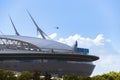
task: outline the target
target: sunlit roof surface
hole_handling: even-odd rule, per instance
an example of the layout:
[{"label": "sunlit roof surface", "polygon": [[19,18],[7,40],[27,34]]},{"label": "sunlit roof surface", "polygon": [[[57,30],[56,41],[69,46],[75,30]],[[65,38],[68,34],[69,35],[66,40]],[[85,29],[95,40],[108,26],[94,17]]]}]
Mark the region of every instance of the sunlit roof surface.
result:
[{"label": "sunlit roof surface", "polygon": [[30,43],[40,48],[45,48],[58,49],[62,49],[71,50],[73,49],[69,46],[65,44],[61,43],[51,40],[49,40],[38,38],[25,36],[21,36],[11,35],[0,35],[0,38],[4,38],[17,40]]}]

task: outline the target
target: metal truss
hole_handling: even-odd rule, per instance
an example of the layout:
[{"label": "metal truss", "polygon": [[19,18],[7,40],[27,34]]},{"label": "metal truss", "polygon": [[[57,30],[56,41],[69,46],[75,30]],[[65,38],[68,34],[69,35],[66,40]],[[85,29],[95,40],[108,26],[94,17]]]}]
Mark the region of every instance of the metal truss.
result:
[{"label": "metal truss", "polygon": [[6,38],[0,38],[0,50],[10,49],[15,50],[22,50],[35,51],[39,51],[42,50],[38,47],[30,43],[21,41],[19,40],[12,39]]}]

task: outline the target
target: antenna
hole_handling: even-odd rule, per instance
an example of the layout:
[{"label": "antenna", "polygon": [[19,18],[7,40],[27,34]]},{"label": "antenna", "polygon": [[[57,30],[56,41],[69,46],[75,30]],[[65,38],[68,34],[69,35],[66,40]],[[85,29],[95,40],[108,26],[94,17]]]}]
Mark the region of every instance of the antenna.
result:
[{"label": "antenna", "polygon": [[29,12],[30,11],[27,11],[29,15],[36,27],[38,32],[40,33],[43,39],[46,39],[46,37],[50,39],[48,36],[48,35],[45,34],[39,27]]},{"label": "antenna", "polygon": [[21,36],[20,35],[17,30],[10,16],[9,17],[10,19],[13,27],[17,36]]}]

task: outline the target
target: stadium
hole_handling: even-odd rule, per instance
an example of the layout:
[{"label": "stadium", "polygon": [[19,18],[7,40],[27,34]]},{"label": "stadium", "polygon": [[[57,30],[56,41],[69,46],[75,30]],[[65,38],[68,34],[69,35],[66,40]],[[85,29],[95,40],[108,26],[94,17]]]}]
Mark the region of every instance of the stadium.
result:
[{"label": "stadium", "polygon": [[41,38],[31,37],[25,36],[21,36],[17,31],[13,22],[11,18],[10,19],[13,26],[15,30],[16,34],[17,35],[0,35],[0,69],[11,70],[20,72],[23,71],[32,71],[37,70],[44,74],[46,72],[48,72],[54,75],[62,76],[63,75],[70,74],[85,75],[90,76],[92,73],[95,67],[95,66],[92,62],[97,60],[100,58],[98,57],[93,55],[89,55],[89,49],[83,48],[78,48],[77,45],[78,44],[77,41],[76,41],[74,46],[72,47],[62,43],[49,39],[49,38],[38,26],[28,11],[28,13],[29,15],[36,27],[38,32],[41,34]]}]

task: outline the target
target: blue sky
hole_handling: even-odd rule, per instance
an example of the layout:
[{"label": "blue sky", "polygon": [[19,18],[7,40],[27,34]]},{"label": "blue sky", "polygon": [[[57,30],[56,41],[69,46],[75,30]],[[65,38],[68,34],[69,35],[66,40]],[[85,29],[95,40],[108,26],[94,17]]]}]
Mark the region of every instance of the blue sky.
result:
[{"label": "blue sky", "polygon": [[[37,36],[36,29],[30,18],[27,13],[26,10],[30,10],[29,11],[32,15],[38,24],[41,29],[43,30],[55,40],[61,42],[65,43],[71,46],[73,45],[75,40],[78,40],[79,46],[80,47],[85,47],[90,49],[90,54],[98,55],[101,59],[93,63],[97,65],[93,73],[93,75],[105,73],[111,71],[120,71],[120,64],[119,66],[120,58],[119,60],[120,52],[120,45],[119,40],[120,42],[120,37],[118,37],[120,33],[119,31],[120,29],[120,1],[118,0],[0,0],[0,34],[11,35],[15,34],[8,15],[10,15],[11,16],[18,31],[21,35],[27,36],[31,36],[35,37]],[[56,27],[60,27],[57,30]]]}]

